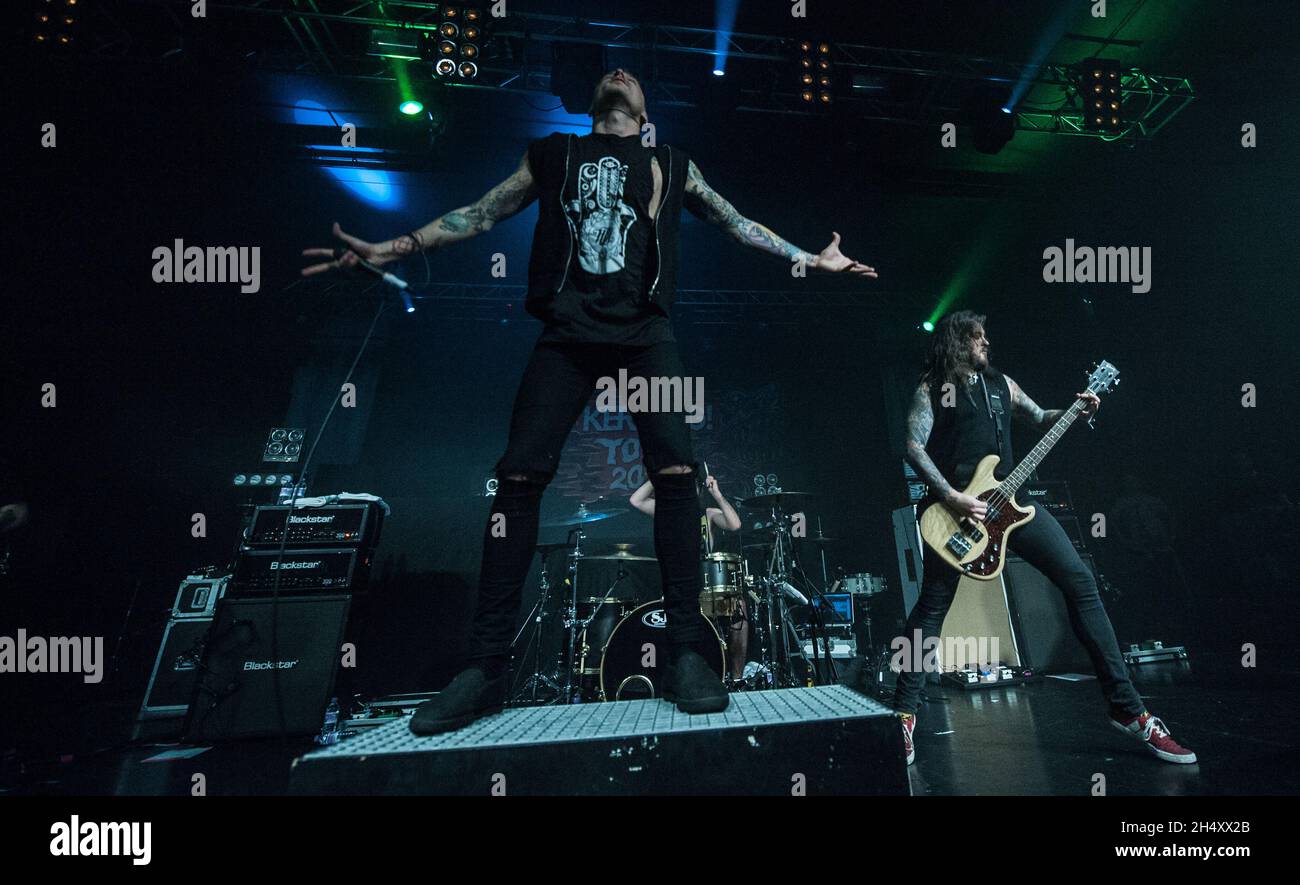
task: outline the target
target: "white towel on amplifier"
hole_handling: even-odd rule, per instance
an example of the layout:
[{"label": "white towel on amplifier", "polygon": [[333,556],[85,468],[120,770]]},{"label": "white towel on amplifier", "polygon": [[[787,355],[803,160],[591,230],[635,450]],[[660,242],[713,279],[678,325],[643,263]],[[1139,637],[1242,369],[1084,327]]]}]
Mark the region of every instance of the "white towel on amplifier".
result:
[{"label": "white towel on amplifier", "polygon": [[357,501],[372,502],[377,503],[382,509],[386,517],[391,515],[391,507],[381,498],[369,493],[356,493],[342,492],[330,495],[299,498],[294,503],[295,508],[312,508],[326,506],[333,504]]}]

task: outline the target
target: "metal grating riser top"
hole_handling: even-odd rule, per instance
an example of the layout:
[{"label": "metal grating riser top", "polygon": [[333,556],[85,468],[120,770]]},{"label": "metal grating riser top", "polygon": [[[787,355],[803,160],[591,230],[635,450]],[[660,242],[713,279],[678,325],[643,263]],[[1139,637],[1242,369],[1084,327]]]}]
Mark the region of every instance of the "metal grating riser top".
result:
[{"label": "metal grating riser top", "polygon": [[478,721],[458,731],[429,737],[414,736],[408,729],[409,716],[303,756],[302,761],[445,750],[465,750],[651,736],[694,731],[778,726],[818,721],[894,715],[890,709],[843,686],[822,687],[735,693],[727,710],[718,714],[688,715],[664,700],[639,700],[559,706],[514,708]]}]

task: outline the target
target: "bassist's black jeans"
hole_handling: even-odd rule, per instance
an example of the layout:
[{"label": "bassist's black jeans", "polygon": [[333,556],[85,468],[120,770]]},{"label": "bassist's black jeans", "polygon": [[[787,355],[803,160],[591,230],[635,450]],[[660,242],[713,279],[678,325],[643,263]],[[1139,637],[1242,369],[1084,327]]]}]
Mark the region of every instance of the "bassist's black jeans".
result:
[{"label": "bassist's black jeans", "polygon": [[[536,549],[541,495],[555,474],[566,438],[591,397],[599,377],[617,378],[620,367],[631,377],[686,377],[674,341],[645,346],[538,343],[525,369],[514,404],[507,450],[495,468],[500,483],[484,534],[478,600],[472,624],[470,657],[499,663],[508,654],[521,604],[522,586]],[[669,644],[680,647],[701,637],[708,626],[698,608],[701,589],[699,509],[694,474],[665,474],[658,471],[674,466],[694,466],[689,427],[682,412],[634,412],[644,463],[655,490],[654,547],[662,574]]]},{"label": "bassist's black jeans", "polygon": [[[1092,573],[1084,563],[1057,520],[1039,506],[1034,519],[1010,534],[1008,547],[1041,572],[1062,591],[1073,630],[1087,652],[1098,677],[1103,695],[1115,714],[1139,715],[1146,708],[1131,681],[1110,621],[1105,611]],[[923,568],[923,585],[919,600],[908,617],[904,633],[910,642],[919,628],[923,641],[938,636],[944,619],[953,601],[961,575],[926,546]],[[894,700],[895,710],[915,714],[926,673],[908,671],[899,674]]]}]

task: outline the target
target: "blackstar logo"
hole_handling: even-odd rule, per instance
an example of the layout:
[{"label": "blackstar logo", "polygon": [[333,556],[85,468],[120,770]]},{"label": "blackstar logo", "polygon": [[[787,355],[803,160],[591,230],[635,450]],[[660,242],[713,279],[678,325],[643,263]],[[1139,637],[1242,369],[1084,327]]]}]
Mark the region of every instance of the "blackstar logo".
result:
[{"label": "blackstar logo", "polygon": [[334,521],[335,517],[333,515],[315,516],[289,516],[289,523],[302,524],[328,523]]},{"label": "blackstar logo", "polygon": [[253,671],[279,669],[282,670],[292,669],[298,665],[300,659],[273,662],[271,661],[245,661],[242,669],[245,671]]},{"label": "blackstar logo", "polygon": [[322,563],[321,561],[305,561],[303,562],[272,562],[270,566],[271,570],[308,569],[312,569],[320,567]]}]

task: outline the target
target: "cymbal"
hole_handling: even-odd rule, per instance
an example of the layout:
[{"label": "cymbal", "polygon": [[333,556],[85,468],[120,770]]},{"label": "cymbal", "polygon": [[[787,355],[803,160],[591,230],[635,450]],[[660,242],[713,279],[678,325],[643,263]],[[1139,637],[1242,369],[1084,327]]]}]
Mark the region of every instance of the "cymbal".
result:
[{"label": "cymbal", "polygon": [[620,515],[626,511],[620,510],[589,510],[581,505],[576,511],[554,519],[541,523],[541,527],[566,527],[580,525],[603,520]]},{"label": "cymbal", "polygon": [[834,543],[843,540],[842,538],[830,536],[819,536],[795,538],[795,542],[818,544]]},{"label": "cymbal", "polygon": [[632,554],[625,551],[619,551],[612,554],[584,555],[580,558],[584,560],[607,561],[626,561],[649,562],[657,561],[655,557]]},{"label": "cymbal", "polygon": [[784,491],[741,499],[739,503],[742,507],[752,510],[767,510],[773,508],[782,509],[782,505],[788,505],[797,507],[807,505],[815,495],[809,493],[790,491]]}]

